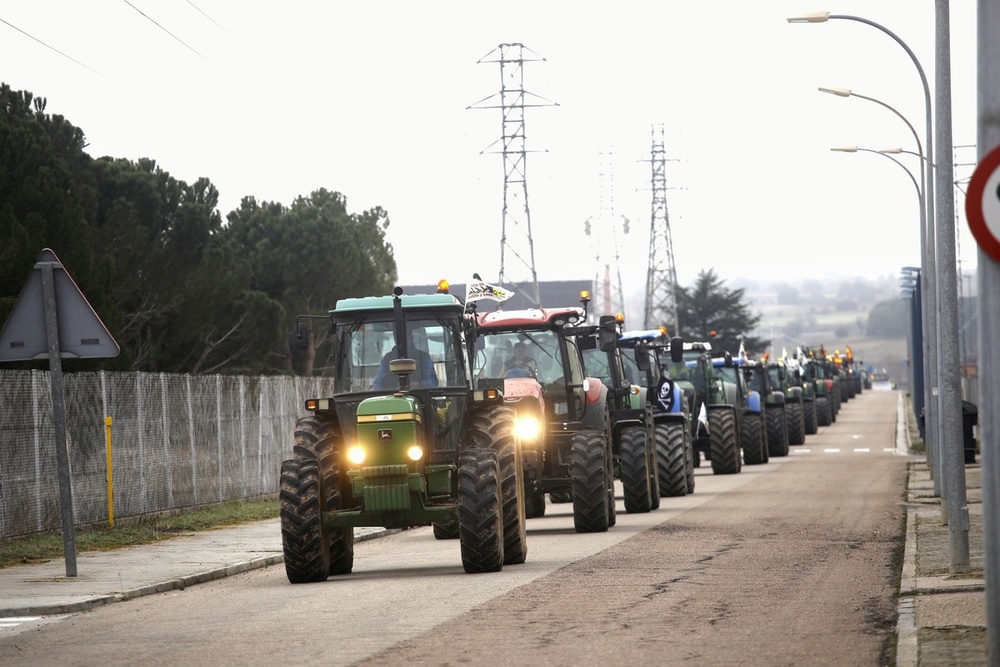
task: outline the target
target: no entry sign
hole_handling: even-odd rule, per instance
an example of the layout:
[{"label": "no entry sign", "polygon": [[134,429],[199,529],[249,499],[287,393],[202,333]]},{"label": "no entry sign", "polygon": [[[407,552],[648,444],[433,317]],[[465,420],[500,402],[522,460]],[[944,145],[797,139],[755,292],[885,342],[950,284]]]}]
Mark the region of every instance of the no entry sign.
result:
[{"label": "no entry sign", "polygon": [[996,146],[980,161],[971,177],[965,203],[966,217],[971,231],[979,247],[996,261],[1000,262],[1000,146]]}]

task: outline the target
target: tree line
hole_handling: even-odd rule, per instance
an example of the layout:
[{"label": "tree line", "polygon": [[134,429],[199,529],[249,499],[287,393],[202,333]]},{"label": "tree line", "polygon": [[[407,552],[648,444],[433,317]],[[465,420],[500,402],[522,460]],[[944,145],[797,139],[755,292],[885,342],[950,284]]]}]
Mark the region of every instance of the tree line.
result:
[{"label": "tree line", "polygon": [[[66,370],[105,370],[182,373],[315,374],[324,340],[319,327],[305,352],[292,349],[290,331],[295,315],[324,313],[343,297],[390,293],[398,278],[393,248],[386,240],[389,214],[379,206],[358,213],[349,211],[345,195],[324,188],[296,198],[289,206],[248,196],[222,220],[217,188],[204,176],[190,184],[171,176],[151,159],[91,158],[83,131],[60,115],[46,113],[46,99],[0,84],[0,322],[5,322],[42,249],[49,246],[56,254],[122,348],[116,359],[64,361]],[[748,351],[764,349],[768,342],[749,337],[759,320],[742,301],[744,289],[728,289],[710,268],[690,288],[676,287],[681,334],[692,340],[705,340],[715,330],[715,346],[735,352],[743,339]],[[46,362],[22,362],[18,366],[47,368]]]},{"label": "tree line", "polygon": [[46,113],[46,100],[0,83],[0,322],[6,320],[42,248],[51,247],[119,343],[122,353],[114,359],[65,362],[68,369],[186,373],[313,374],[317,348],[293,353],[288,332],[297,313],[323,313],[342,297],[390,292],[398,276],[393,251],[385,236],[390,217],[381,207],[351,213],[344,195],[321,188],[286,205],[247,197],[223,220],[218,208],[219,192],[207,177],[190,184],[175,178],[150,159],[92,158],[86,151],[85,133],[60,115]]}]

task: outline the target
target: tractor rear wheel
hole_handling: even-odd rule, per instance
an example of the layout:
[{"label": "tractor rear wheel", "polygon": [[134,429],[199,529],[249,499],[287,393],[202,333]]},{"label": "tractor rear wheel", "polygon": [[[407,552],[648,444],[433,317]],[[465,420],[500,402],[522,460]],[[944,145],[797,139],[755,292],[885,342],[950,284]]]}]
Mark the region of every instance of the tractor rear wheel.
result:
[{"label": "tractor rear wheel", "polygon": [[763,439],[763,434],[760,429],[761,423],[758,413],[745,413],[740,422],[742,448],[744,463],[748,465],[756,465],[765,463],[766,444]]},{"label": "tractor rear wheel", "polygon": [[624,505],[627,513],[646,513],[652,509],[651,505],[650,478],[646,445],[646,433],[645,428],[638,426],[623,428],[621,435],[621,478],[624,495]]},{"label": "tractor rear wheel", "polygon": [[[320,506],[323,513],[344,509],[343,497],[341,489],[340,450],[342,439],[338,422],[332,418],[323,418],[311,415],[297,420],[295,430],[294,456],[301,461],[316,461],[320,480]],[[329,553],[329,575],[348,574],[353,570],[354,550],[354,530],[350,526],[323,531]]]},{"label": "tractor rear wheel", "polygon": [[685,442],[683,425],[679,423],[662,423],[655,426],[655,435],[659,472],[660,492],[661,496],[672,497],[682,496],[688,494],[687,483],[687,471],[685,451]]},{"label": "tractor rear wheel", "polygon": [[714,474],[738,474],[741,469],[741,459],[735,412],[728,409],[716,409],[708,412],[710,440],[710,460],[712,468]]},{"label": "tractor rear wheel", "polygon": [[329,573],[329,552],[323,530],[320,506],[320,487],[318,466],[315,461],[288,459],[281,464],[280,499],[280,517],[285,570],[289,582],[294,584],[325,581]]},{"label": "tractor rear wheel", "polygon": [[687,421],[681,426],[684,433],[685,450],[687,494],[693,493],[695,489],[695,480],[694,469],[700,460],[699,454],[694,448],[693,441]]},{"label": "tractor rear wheel", "polygon": [[803,409],[803,404],[799,402],[786,403],[786,421],[789,445],[801,445],[805,444],[805,429]]},{"label": "tractor rear wheel", "polygon": [[804,401],[803,406],[805,429],[805,433],[808,435],[813,435],[818,433],[818,429],[816,403],[815,399],[810,401]]},{"label": "tractor rear wheel", "polygon": [[549,497],[550,501],[554,504],[568,503],[572,502],[572,492],[550,492]]},{"label": "tractor rear wheel", "polygon": [[459,456],[458,477],[459,535],[463,567],[467,573],[476,573],[501,571],[504,561],[499,468],[495,450],[477,448],[462,451]]},{"label": "tractor rear wheel", "polygon": [[818,426],[830,426],[832,422],[831,403],[827,397],[816,397],[816,414]]},{"label": "tractor rear wheel", "polygon": [[787,416],[786,407],[781,404],[769,406],[765,414],[766,420],[767,442],[768,451],[770,456],[780,457],[787,456],[789,452],[789,437],[786,426]]},{"label": "tractor rear wheel", "polygon": [[609,528],[610,522],[609,496],[607,480],[608,468],[606,439],[602,433],[595,431],[583,431],[573,435],[571,442],[571,472],[573,488],[572,496],[574,520],[574,526],[577,532],[604,532]]},{"label": "tractor rear wheel", "polygon": [[448,523],[433,522],[432,524],[433,534],[435,539],[442,540],[456,539],[459,538],[459,526],[458,522]]},{"label": "tractor rear wheel", "polygon": [[525,561],[527,554],[527,545],[523,471],[521,452],[514,435],[515,410],[505,405],[492,405],[475,410],[469,417],[466,438],[470,446],[476,448],[492,449],[497,453],[502,503],[502,513],[504,548],[504,564],[519,564]]}]

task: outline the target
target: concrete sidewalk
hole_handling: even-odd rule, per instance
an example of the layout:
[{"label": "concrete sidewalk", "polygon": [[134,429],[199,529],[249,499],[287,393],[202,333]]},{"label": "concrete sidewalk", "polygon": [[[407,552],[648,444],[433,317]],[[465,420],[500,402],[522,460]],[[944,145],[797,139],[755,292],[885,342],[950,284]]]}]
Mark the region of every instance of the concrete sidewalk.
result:
[{"label": "concrete sidewalk", "polygon": [[933,482],[925,460],[915,460],[910,467],[907,490],[906,542],[899,601],[897,667],[930,667],[986,665],[986,635],[983,538],[982,488],[979,463],[965,465],[970,526],[969,537],[971,573],[950,576],[950,542],[949,527],[943,524],[940,499],[933,496]]},{"label": "concrete sidewalk", "polygon": [[[0,618],[20,617],[80,612],[106,604],[171,590],[175,590],[283,562],[279,519],[275,518],[236,526],[181,535],[157,543],[109,551],[80,553],[77,557],[77,577],[67,577],[63,558],[40,564],[23,565],[0,569]],[[390,532],[383,528],[357,528],[355,541],[379,537]]]}]

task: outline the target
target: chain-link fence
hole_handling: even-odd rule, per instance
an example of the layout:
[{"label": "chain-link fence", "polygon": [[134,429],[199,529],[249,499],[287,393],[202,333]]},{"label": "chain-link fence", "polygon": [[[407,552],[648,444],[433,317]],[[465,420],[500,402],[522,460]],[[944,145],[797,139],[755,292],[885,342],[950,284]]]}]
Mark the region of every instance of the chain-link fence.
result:
[{"label": "chain-link fence", "polygon": [[[104,417],[111,417],[111,461],[115,518],[126,517],[277,493],[281,460],[291,454],[295,418],[303,414],[305,398],[332,394],[331,380],[324,378],[209,376],[105,372],[66,374],[66,427],[76,525],[108,521],[108,447]],[[0,370],[0,538],[60,528],[59,486],[49,372]]]}]

